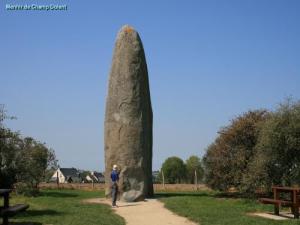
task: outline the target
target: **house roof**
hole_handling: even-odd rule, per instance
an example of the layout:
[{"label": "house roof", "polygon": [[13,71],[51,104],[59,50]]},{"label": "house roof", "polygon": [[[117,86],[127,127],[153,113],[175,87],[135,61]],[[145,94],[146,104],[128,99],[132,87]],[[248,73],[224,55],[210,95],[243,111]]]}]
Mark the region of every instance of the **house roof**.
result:
[{"label": "house roof", "polygon": [[104,177],[104,175],[102,173],[98,172],[94,172],[93,175],[99,179],[100,178]]},{"label": "house roof", "polygon": [[79,173],[77,169],[73,168],[60,168],[60,170],[65,177],[78,177],[79,175]]}]

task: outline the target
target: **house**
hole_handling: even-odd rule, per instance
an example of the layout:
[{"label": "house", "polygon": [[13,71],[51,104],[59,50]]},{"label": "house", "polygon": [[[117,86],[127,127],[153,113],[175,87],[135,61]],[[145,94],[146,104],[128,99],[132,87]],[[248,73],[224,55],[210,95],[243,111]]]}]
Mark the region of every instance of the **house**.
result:
[{"label": "house", "polygon": [[93,171],[89,173],[85,178],[87,182],[100,183],[104,183],[105,181],[104,175],[102,173],[94,171]]},{"label": "house", "polygon": [[77,183],[82,181],[80,174],[78,170],[74,168],[58,168],[54,173],[51,179],[52,182],[57,182],[58,179],[59,183]]}]

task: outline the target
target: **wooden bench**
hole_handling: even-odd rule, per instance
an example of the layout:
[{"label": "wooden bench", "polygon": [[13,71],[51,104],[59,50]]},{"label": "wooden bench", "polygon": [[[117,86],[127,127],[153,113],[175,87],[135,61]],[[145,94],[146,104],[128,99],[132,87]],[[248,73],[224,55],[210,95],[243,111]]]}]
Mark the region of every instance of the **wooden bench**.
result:
[{"label": "wooden bench", "polygon": [[18,205],[10,206],[7,208],[3,208],[3,206],[0,210],[0,215],[3,219],[3,225],[8,225],[8,219],[9,217],[13,217],[15,215],[19,212],[25,211],[29,206],[30,205],[24,204],[16,204]]},{"label": "wooden bench", "polygon": [[[273,198],[260,198],[259,201],[264,204],[273,204],[274,206],[274,213],[279,216],[279,208],[282,206],[286,206],[291,208],[291,211],[294,216],[295,219],[299,219],[300,198],[300,187],[290,187],[276,186],[272,186],[273,196]],[[287,193],[290,197],[288,200],[279,195],[284,192],[286,196]]]},{"label": "wooden bench", "polygon": [[4,198],[4,203],[2,207],[0,207],[0,217],[4,218],[3,219],[3,225],[8,225],[8,218],[13,216],[17,214],[19,212],[24,211],[30,206],[26,204],[19,204],[12,206],[9,205],[9,195],[12,190],[10,189],[0,189],[0,196]]},{"label": "wooden bench", "polygon": [[[282,206],[291,207],[291,211],[294,215],[294,218],[297,219],[299,218],[300,197],[299,192],[300,192],[300,188],[286,187],[278,187],[274,186],[273,185],[272,190],[273,188],[274,198],[260,198],[259,201],[264,204],[270,204],[274,205],[274,211],[275,215],[279,215],[279,208]],[[290,200],[280,199],[279,193],[281,192],[288,193],[290,194]]]},{"label": "wooden bench", "polygon": [[279,215],[279,208],[282,206],[289,207],[293,206],[293,202],[284,200],[280,200],[268,198],[260,198],[259,201],[264,204],[273,204],[274,206],[274,213],[275,215]]},{"label": "wooden bench", "polygon": [[16,204],[18,205],[10,206],[7,208],[2,208],[1,207],[0,214],[3,219],[3,225],[8,225],[8,218],[13,216],[17,214],[19,212],[25,211],[29,206],[30,205],[24,204]]},{"label": "wooden bench", "polygon": [[260,198],[259,201],[264,204],[276,204],[280,206],[292,206],[293,204],[293,202],[285,200],[279,200],[279,199],[277,200],[269,198]]}]

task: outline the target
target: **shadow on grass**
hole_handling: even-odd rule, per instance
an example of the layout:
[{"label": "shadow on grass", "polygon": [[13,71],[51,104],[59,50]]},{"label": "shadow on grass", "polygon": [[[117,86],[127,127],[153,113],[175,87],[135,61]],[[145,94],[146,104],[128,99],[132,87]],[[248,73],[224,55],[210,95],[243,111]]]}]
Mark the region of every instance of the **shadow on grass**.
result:
[{"label": "shadow on grass", "polygon": [[242,193],[236,192],[232,193],[222,192],[220,193],[216,193],[215,196],[217,198],[230,198],[234,199],[245,198],[249,198],[249,195],[246,195]]},{"label": "shadow on grass", "polygon": [[216,196],[212,193],[206,192],[163,192],[159,193],[155,193],[154,197],[156,198],[160,198],[175,197],[209,197],[207,196],[211,197]]},{"label": "shadow on grass", "polygon": [[55,192],[51,191],[52,192],[43,192],[39,193],[39,196],[42,197],[46,197],[61,198],[67,198],[78,197],[78,194],[72,193],[68,193],[56,191]]},{"label": "shadow on grass", "polygon": [[42,223],[34,222],[9,222],[9,225],[42,225]]},{"label": "shadow on grass", "polygon": [[63,213],[59,212],[58,212],[54,210],[44,209],[46,210],[28,210],[17,215],[16,217],[18,218],[22,218],[38,216],[50,215],[51,216],[56,215],[60,215]]},{"label": "shadow on grass", "polygon": [[241,199],[254,200],[259,198],[269,196],[267,195],[259,195],[261,196],[256,195],[252,195],[236,192],[232,193],[224,192],[212,192],[206,191],[208,192],[203,191],[205,192],[167,192],[155,193],[155,198],[159,198],[178,197],[208,197],[217,198],[222,199],[220,198],[235,199]]},{"label": "shadow on grass", "polygon": [[252,200],[264,197],[271,197],[273,196],[269,193],[255,194],[244,193],[236,192],[231,193],[229,192],[219,192],[221,193],[217,193],[213,196],[216,198],[221,198],[238,199],[247,199]]}]

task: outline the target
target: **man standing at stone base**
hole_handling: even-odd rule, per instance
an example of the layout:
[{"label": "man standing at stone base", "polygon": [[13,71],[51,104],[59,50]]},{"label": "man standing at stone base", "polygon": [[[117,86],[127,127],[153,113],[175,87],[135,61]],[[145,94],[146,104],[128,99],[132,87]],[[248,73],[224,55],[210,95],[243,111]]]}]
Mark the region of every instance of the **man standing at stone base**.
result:
[{"label": "man standing at stone base", "polygon": [[119,175],[117,169],[117,165],[114,165],[111,174],[112,190],[111,189],[112,197],[112,207],[117,207],[116,203],[118,192],[118,187]]}]

